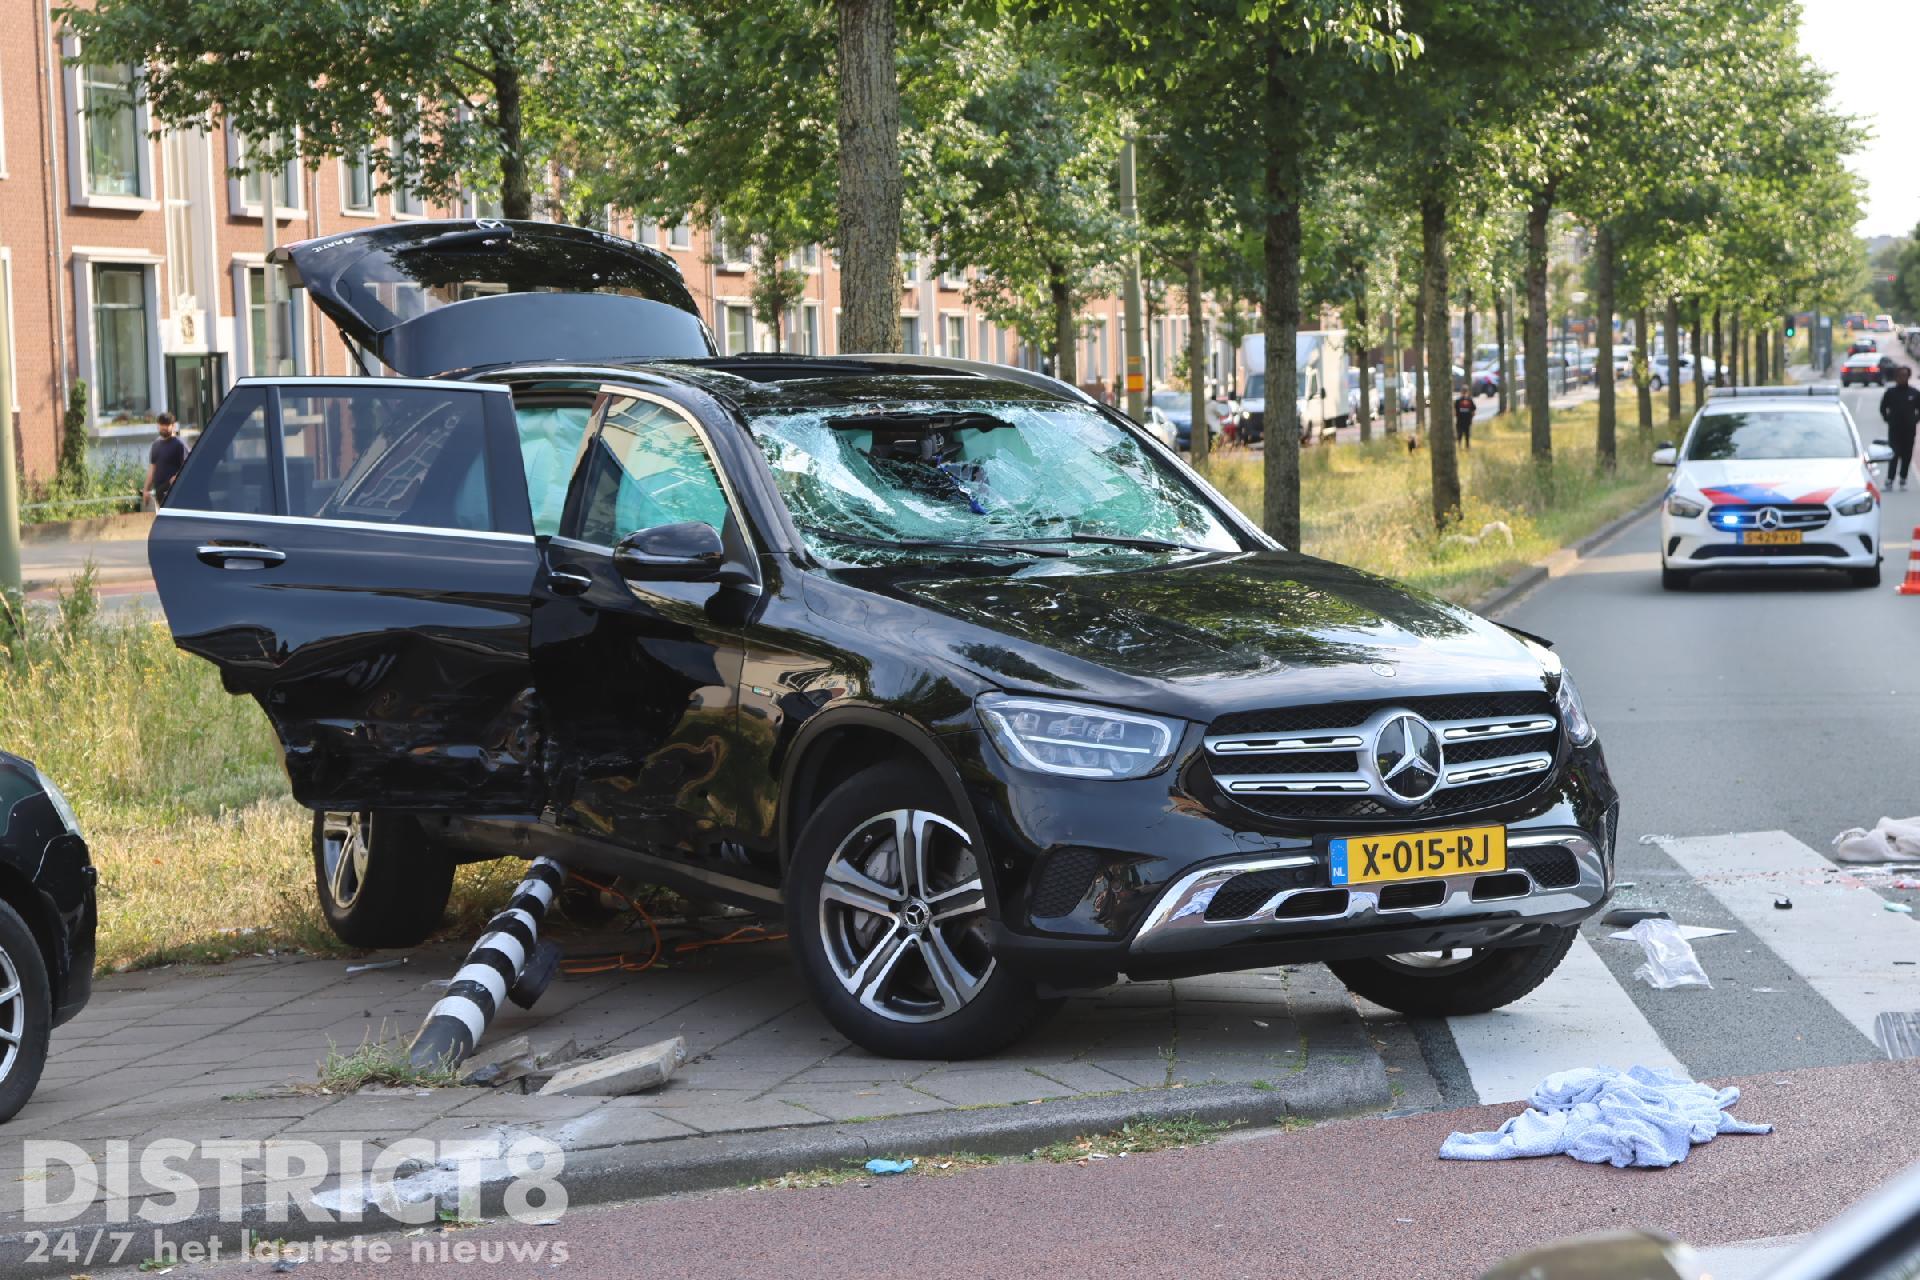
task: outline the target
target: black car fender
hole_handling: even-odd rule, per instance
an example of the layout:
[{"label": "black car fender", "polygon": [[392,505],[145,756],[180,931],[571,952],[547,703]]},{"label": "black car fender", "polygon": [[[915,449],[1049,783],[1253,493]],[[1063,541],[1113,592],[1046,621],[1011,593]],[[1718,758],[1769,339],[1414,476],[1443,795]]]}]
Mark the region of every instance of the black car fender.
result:
[{"label": "black car fender", "polygon": [[[873,752],[882,736],[925,765],[944,788],[958,818],[976,842],[982,839],[980,824],[962,784],[957,765],[931,730],[898,714],[872,706],[848,705],[827,708],[805,722],[787,753],[780,783],[778,829],[781,873],[784,880],[797,839],[815,802],[824,792],[822,777],[848,777],[859,768],[900,757]],[[862,739],[859,758],[849,767],[837,767],[834,758],[836,739],[843,740],[851,733]],[[998,917],[998,901],[989,883],[989,916]],[[991,858],[979,858],[983,877],[992,880]]]}]

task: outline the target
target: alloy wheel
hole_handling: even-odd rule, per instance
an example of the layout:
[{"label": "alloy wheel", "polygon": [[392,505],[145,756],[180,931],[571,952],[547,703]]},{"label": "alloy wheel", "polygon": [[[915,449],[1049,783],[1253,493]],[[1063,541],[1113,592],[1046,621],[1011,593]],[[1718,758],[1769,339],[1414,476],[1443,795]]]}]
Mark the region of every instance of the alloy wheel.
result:
[{"label": "alloy wheel", "polygon": [[1474,948],[1452,948],[1444,950],[1392,954],[1382,958],[1387,964],[1407,970],[1425,973],[1464,967],[1478,958],[1479,953]]},{"label": "alloy wheel", "polygon": [[0,949],[0,1083],[8,1078],[21,1055],[21,1046],[27,1030],[28,1005],[19,974],[11,957],[4,949]]},{"label": "alloy wheel", "polygon": [[930,1022],[955,1014],[980,994],[996,965],[986,939],[986,899],[971,841],[958,825],[933,812],[902,808],[877,815],[854,829],[829,858],[820,893],[820,934],[829,961],[842,986],[866,1009],[897,1022]]},{"label": "alloy wheel", "polygon": [[323,814],[321,836],[324,879],[329,897],[337,910],[344,911],[351,909],[360,896],[367,875],[371,815],[363,812],[341,812],[329,811]]}]

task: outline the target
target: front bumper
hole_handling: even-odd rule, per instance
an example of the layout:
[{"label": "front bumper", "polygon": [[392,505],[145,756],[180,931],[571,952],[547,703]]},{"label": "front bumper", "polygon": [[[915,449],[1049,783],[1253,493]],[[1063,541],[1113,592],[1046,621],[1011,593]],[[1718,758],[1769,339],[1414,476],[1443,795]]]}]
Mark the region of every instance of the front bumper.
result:
[{"label": "front bumper", "polygon": [[1793,548],[1743,545],[1739,532],[1714,529],[1705,516],[1678,518],[1663,509],[1661,520],[1661,549],[1664,566],[1681,571],[1714,568],[1867,568],[1879,562],[1882,552],[1880,507],[1858,516],[1832,515],[1822,527],[1802,530],[1802,542]]},{"label": "front bumper", "polygon": [[[1175,773],[1129,783],[1038,780],[1012,770],[977,735],[956,735],[948,744],[972,748],[962,766],[971,802],[992,852],[991,938],[997,958],[1051,988],[1066,990],[1103,985],[1121,974],[1143,980],[1447,947],[1527,946],[1552,929],[1577,923],[1601,908],[1612,890],[1617,798],[1598,745],[1565,751],[1549,781],[1518,803],[1432,820],[1410,820],[1395,830],[1439,830],[1499,823],[1507,828],[1510,871],[1410,881],[1383,903],[1382,886],[1332,886],[1327,873],[1326,843],[1332,829],[1225,817],[1195,800]],[[1273,886],[1224,913],[1215,897],[1235,876],[1271,872]],[[1544,883],[1526,868],[1527,851],[1564,850],[1575,871]]]}]

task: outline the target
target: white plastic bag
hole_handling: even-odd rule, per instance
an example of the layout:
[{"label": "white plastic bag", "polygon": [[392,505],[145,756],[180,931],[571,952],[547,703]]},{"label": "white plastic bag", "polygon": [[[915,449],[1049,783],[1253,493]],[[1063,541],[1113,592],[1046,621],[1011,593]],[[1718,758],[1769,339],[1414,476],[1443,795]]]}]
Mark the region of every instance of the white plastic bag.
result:
[{"label": "white plastic bag", "polygon": [[1832,843],[1837,861],[1864,863],[1906,862],[1920,861],[1920,818],[1894,819],[1883,816],[1873,830],[1854,828],[1841,832]]},{"label": "white plastic bag", "polygon": [[1689,943],[1671,919],[1655,918],[1638,921],[1628,932],[1644,949],[1646,961],[1634,974],[1656,989],[1664,990],[1695,985],[1708,987],[1712,985]]}]

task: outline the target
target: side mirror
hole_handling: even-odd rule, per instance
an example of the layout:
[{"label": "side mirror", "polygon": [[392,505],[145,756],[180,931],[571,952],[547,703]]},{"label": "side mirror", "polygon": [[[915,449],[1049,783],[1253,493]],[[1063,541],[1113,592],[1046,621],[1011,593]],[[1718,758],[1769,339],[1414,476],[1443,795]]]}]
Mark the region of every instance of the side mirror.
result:
[{"label": "side mirror", "polygon": [[1662,442],[1652,455],[1652,464],[1658,466],[1677,466],[1677,448],[1670,442]]},{"label": "side mirror", "polygon": [[1875,440],[1866,452],[1869,463],[1883,463],[1892,461],[1895,455],[1889,444],[1884,440]]},{"label": "side mirror", "polygon": [[634,532],[621,539],[614,549],[615,566],[623,578],[632,581],[671,581],[694,582],[718,580],[726,564],[726,555],[720,533],[703,522],[691,521],[658,526]]}]

